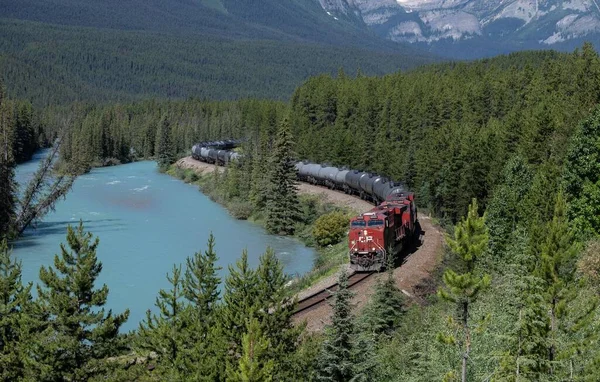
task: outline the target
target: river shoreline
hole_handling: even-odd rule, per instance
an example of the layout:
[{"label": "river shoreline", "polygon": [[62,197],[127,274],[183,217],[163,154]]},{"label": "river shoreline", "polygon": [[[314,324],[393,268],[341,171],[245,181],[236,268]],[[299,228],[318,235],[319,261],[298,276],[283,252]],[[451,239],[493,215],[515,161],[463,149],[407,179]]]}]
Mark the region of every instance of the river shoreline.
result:
[{"label": "river shoreline", "polygon": [[[429,216],[423,214],[419,216],[422,231],[418,246],[405,255],[400,266],[394,270],[393,276],[397,285],[409,299],[415,303],[422,303],[424,297],[434,292],[431,280],[431,276],[441,263],[443,256],[443,245],[444,241],[443,230],[437,226]],[[341,244],[329,248],[317,249],[318,256],[328,259],[337,259],[328,263],[322,268],[316,267],[300,282],[291,290],[298,297],[306,296],[336,283],[340,271],[344,268],[348,269],[347,262],[347,243],[343,240]],[[355,197],[321,187],[299,183],[299,194],[310,195],[319,195],[320,201],[332,203],[340,207],[353,209],[357,214],[372,208],[372,204]],[[330,321],[332,310],[328,304],[323,304],[294,317],[294,322],[298,324],[306,323],[306,330],[313,332],[321,331]],[[352,302],[355,313],[359,313],[366,305],[373,294],[376,285],[385,275],[379,274],[366,280],[355,289]],[[186,171],[192,171],[198,176],[210,176],[215,170],[224,171],[224,167],[202,162],[187,157],[179,160],[173,166]]]}]

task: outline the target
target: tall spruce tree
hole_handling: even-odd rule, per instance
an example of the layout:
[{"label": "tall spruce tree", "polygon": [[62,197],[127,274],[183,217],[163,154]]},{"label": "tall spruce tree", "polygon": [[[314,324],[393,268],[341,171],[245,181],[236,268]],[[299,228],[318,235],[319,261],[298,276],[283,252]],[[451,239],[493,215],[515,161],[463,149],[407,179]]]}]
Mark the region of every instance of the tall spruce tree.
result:
[{"label": "tall spruce tree", "polygon": [[339,288],[335,293],[332,305],[333,311],[332,322],[326,333],[326,338],[322,345],[318,360],[318,371],[317,380],[322,381],[347,382],[353,380],[354,375],[353,348],[353,336],[355,332],[354,317],[351,312],[351,303],[352,293],[348,288],[348,276],[344,269],[339,276],[338,284]]},{"label": "tall spruce tree", "polygon": [[286,287],[288,277],[284,274],[283,267],[272,249],[268,248],[266,252],[261,256],[257,274],[258,278],[257,287],[257,296],[256,301],[260,304],[256,316],[259,321],[262,333],[269,339],[268,357],[274,361],[273,374],[276,380],[286,380],[295,379],[289,372],[293,369],[291,355],[295,353],[302,328],[295,327],[292,322],[292,317],[295,307]]},{"label": "tall spruce tree", "polygon": [[267,203],[267,212],[266,227],[269,233],[290,235],[294,233],[295,225],[299,218],[299,211],[296,184],[296,171],[294,165],[292,149],[293,145],[293,140],[288,120],[286,118],[279,127],[273,148],[273,153],[269,162],[270,166],[269,171],[269,191]]},{"label": "tall spruce tree", "polygon": [[164,115],[158,125],[155,142],[155,154],[157,162],[161,171],[165,171],[175,160],[175,151],[172,143],[171,134],[171,123],[168,116]]},{"label": "tall spruce tree", "polygon": [[367,308],[361,318],[362,325],[362,330],[374,334],[379,337],[391,335],[399,326],[403,315],[405,311],[405,304],[403,292],[397,286],[393,275],[394,271],[394,257],[390,251],[385,278],[379,280],[375,288],[375,292]]},{"label": "tall spruce tree", "polygon": [[10,235],[16,215],[16,183],[14,177],[14,173],[15,163],[13,155],[12,132],[10,115],[3,92],[2,84],[0,81],[0,238],[6,235]]},{"label": "tall spruce tree", "polygon": [[61,244],[61,255],[55,255],[54,267],[41,267],[40,278],[42,285],[37,288],[39,299],[43,308],[49,317],[47,327],[36,340],[36,346],[39,353],[36,364],[42,380],[57,380],[86,381],[95,376],[102,375],[106,358],[117,355],[123,350],[122,339],[119,334],[119,329],[129,316],[128,310],[121,314],[113,314],[110,310],[106,313],[103,307],[106,303],[109,291],[107,285],[95,290],[96,281],[102,270],[102,263],[98,261],[96,253],[99,242],[98,238],[93,239],[92,234],[85,231],[82,221],[77,228],[67,227],[67,245]]},{"label": "tall spruce tree", "polygon": [[[568,286],[573,279],[576,268],[576,257],[580,249],[578,243],[574,240],[567,217],[566,204],[562,191],[556,198],[553,220],[546,225],[546,237],[541,246],[540,259],[540,265],[537,272],[538,276],[544,281],[544,295],[550,318],[550,331],[548,341],[548,348],[549,360],[552,364],[556,363],[559,350],[559,334],[561,321],[566,313],[566,305],[569,299],[573,297],[573,290]],[[551,371],[555,372],[555,367],[551,364]]]},{"label": "tall spruce tree", "polygon": [[514,263],[504,263],[506,273],[505,280],[505,285],[500,286],[506,294],[507,302],[507,307],[513,319],[507,331],[500,333],[501,342],[507,347],[501,358],[498,369],[494,377],[501,381],[536,381],[543,380],[549,369],[549,364],[547,354],[547,338],[549,330],[549,322],[543,295],[543,280],[534,274],[536,259],[529,246],[529,239],[524,229],[520,228],[511,236],[513,241],[506,249]]},{"label": "tall spruce tree", "polygon": [[221,280],[217,274],[222,268],[216,265],[218,258],[215,249],[215,239],[213,234],[211,233],[208,240],[207,249],[204,253],[198,252],[192,257],[186,259],[186,268],[184,282],[184,293],[185,297],[193,306],[199,320],[203,321],[205,325],[210,326],[214,318],[213,313],[219,298],[219,287]]},{"label": "tall spruce tree", "polygon": [[1,240],[0,245],[0,381],[14,381],[25,377],[25,369],[29,354],[23,350],[30,339],[30,334],[35,333],[30,329],[35,329],[34,322],[35,313],[31,293],[32,284],[23,285],[21,279],[21,263],[11,259],[11,254],[6,240]]},{"label": "tall spruce tree", "polygon": [[258,279],[256,272],[249,267],[247,251],[244,250],[240,259],[236,260],[236,267],[229,266],[229,274],[225,281],[223,300],[223,306],[220,312],[220,326],[230,354],[229,361],[237,364],[237,354],[241,353],[242,339],[242,334],[246,327],[246,320],[257,311]]},{"label": "tall spruce tree", "polygon": [[189,314],[186,319],[190,320],[184,330],[185,340],[187,344],[185,351],[185,361],[195,380],[201,381],[212,381],[217,380],[223,371],[219,363],[223,361],[221,347],[219,333],[215,326],[217,322],[220,278],[217,273],[221,268],[216,265],[217,257],[215,250],[215,239],[211,232],[205,253],[199,252],[192,257],[187,259],[187,265],[183,282],[184,298],[192,304],[188,310]]},{"label": "tall spruce tree", "polygon": [[170,377],[179,376],[185,372],[185,365],[182,355],[186,338],[184,329],[186,325],[189,312],[186,308],[183,301],[184,296],[183,281],[181,274],[181,266],[173,265],[172,272],[166,276],[171,286],[170,290],[161,289],[155,303],[159,310],[158,315],[152,313],[148,309],[146,320],[139,325],[139,347],[145,351],[157,353],[164,372]]},{"label": "tall spruce tree", "polygon": [[485,224],[485,217],[478,216],[478,208],[477,201],[473,198],[467,217],[455,226],[454,238],[447,236],[446,241],[452,252],[461,262],[464,267],[465,273],[458,273],[451,269],[445,271],[443,277],[445,287],[440,289],[438,293],[441,298],[455,304],[458,317],[459,338],[449,335],[441,338],[445,343],[458,344],[461,350],[461,382],[467,382],[467,364],[472,346],[472,324],[470,320],[470,306],[478,297],[481,291],[490,284],[490,277],[486,275],[479,275],[475,267],[477,261],[486,249],[488,242],[488,233]]}]

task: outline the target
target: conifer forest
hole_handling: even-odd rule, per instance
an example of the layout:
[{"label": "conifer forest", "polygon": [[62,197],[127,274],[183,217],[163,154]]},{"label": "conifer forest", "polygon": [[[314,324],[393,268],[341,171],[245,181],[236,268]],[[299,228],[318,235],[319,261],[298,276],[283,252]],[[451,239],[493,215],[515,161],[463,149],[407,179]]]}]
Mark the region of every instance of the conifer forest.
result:
[{"label": "conifer forest", "polygon": [[[314,75],[298,85],[288,99],[282,91],[269,98],[273,85],[248,94],[262,97],[164,98],[112,95],[104,87],[97,98],[79,100],[63,88],[36,90],[41,77],[6,76],[0,87],[0,360],[0,380],[7,381],[517,381],[600,381],[600,57],[589,43],[572,52],[529,51],[470,62],[441,62],[376,77],[359,71]],[[324,331],[312,332],[293,320],[296,297],[275,251],[267,249],[254,268],[244,251],[221,278],[216,243],[227,238],[211,236],[205,246],[165,272],[170,287],[159,291],[154,308],[135,330],[125,334],[120,328],[129,319],[129,310],[113,312],[105,307],[111,286],[98,283],[104,267],[96,255],[103,235],[88,231],[83,221],[70,226],[52,264],[40,267],[37,283],[23,283],[21,264],[11,256],[11,245],[29,227],[35,227],[69,191],[76,178],[96,167],[118,165],[145,159],[156,160],[161,171],[168,171],[178,159],[188,156],[194,143],[227,138],[241,138],[243,158],[203,180],[202,190],[240,219],[261,215],[270,234],[302,236],[308,225],[323,232],[311,244],[324,248],[346,240],[347,214],[311,208],[297,194],[293,160],[308,160],[378,173],[403,182],[415,195],[420,214],[429,215],[444,233],[444,247],[435,270],[419,287],[419,296],[408,296],[394,283],[392,259],[365,307],[354,310],[347,274],[342,270],[331,304],[332,317]],[[49,154],[31,180],[18,191],[14,169],[41,148],[49,148]],[[143,85],[152,84],[151,75],[144,72]]]}]

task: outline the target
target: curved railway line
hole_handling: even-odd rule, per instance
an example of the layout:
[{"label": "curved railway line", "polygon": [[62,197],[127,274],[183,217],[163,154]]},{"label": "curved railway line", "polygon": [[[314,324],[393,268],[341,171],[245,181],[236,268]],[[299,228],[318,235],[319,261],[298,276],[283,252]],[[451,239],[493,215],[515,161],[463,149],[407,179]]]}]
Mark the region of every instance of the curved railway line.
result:
[{"label": "curved railway line", "polygon": [[[338,282],[310,295],[305,297],[297,302],[297,306],[294,315],[295,315],[320,305],[327,301],[331,297],[333,296],[333,292],[338,291]],[[361,282],[374,274],[376,272],[356,272],[348,277],[348,288],[350,289]]]},{"label": "curved railway line", "polygon": [[[441,259],[444,237],[441,231],[435,227],[431,219],[426,215],[421,215],[419,219],[421,226],[422,239],[420,245],[408,251],[404,256],[402,264],[394,270],[394,278],[398,287],[409,296],[417,297],[435,292],[428,281],[431,274]],[[331,307],[325,303],[331,296],[331,292],[337,290],[337,276],[332,275],[320,285],[330,285],[326,288],[317,287],[311,291],[309,295],[299,299],[293,318],[295,324],[307,323],[306,330],[310,332],[320,331],[330,322],[331,312]],[[351,208],[360,213],[372,208],[372,204],[355,196],[323,187],[301,182],[298,187],[300,193],[317,195],[321,195],[326,202]],[[359,277],[349,273],[349,282],[355,294],[352,300],[353,309],[356,313],[361,310],[373,294],[377,279],[381,273],[364,273]],[[216,170],[221,172],[224,167],[195,160],[191,156],[180,159],[176,164],[180,168],[191,169],[205,174]]]}]

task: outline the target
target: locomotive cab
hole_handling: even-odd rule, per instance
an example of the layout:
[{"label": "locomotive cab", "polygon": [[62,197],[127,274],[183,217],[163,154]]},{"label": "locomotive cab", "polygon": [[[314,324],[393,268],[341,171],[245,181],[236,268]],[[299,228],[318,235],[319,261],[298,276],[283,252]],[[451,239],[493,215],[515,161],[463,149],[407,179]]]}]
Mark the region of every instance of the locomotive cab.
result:
[{"label": "locomotive cab", "polygon": [[351,267],[359,271],[377,271],[385,267],[387,256],[386,257],[385,238],[390,225],[386,215],[374,212],[368,212],[352,219],[350,223],[349,241],[350,259]]}]

